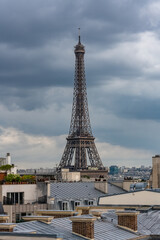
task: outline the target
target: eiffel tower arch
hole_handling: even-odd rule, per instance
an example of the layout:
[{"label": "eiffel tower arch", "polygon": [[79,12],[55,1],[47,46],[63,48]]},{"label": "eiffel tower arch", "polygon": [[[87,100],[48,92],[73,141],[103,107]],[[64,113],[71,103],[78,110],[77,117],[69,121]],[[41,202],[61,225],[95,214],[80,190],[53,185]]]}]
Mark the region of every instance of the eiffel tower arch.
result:
[{"label": "eiffel tower arch", "polygon": [[99,155],[94,141],[95,139],[92,134],[92,132],[89,115],[87,95],[85,72],[84,58],[85,50],[84,46],[81,43],[80,34],[78,43],[75,47],[74,54],[75,52],[75,73],[74,84],[73,103],[71,120],[69,134],[67,138],[67,142],[58,168],[68,168],[73,167],[74,170],[81,169],[87,169],[88,165],[86,160],[89,159],[91,167],[97,167],[98,169],[102,169],[103,165]]}]

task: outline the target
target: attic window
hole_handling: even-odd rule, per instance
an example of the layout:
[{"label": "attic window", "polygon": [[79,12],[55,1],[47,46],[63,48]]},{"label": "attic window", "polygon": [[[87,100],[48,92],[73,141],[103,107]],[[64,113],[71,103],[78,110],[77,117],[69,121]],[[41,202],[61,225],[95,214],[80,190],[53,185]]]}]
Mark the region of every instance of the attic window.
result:
[{"label": "attic window", "polygon": [[89,200],[88,203],[88,205],[93,205],[93,200]]}]

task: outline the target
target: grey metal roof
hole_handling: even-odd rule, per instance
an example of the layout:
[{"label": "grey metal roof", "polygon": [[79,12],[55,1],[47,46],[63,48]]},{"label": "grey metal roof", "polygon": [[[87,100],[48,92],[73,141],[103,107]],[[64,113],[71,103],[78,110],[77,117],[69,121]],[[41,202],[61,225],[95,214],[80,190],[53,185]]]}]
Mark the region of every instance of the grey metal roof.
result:
[{"label": "grey metal roof", "polygon": [[[53,224],[49,224],[38,221],[31,221],[19,223],[18,222],[16,228],[15,226],[13,232],[16,233],[27,233],[36,231],[37,234],[44,234],[53,235],[57,234],[58,235],[60,234],[63,238],[65,240],[81,240],[85,238],[77,236],[71,233],[73,232],[69,230],[69,231],[65,228],[63,226],[63,217],[62,219],[62,224],[60,225]],[[72,226],[70,221],[68,217],[69,224]]]},{"label": "grey metal roof", "polygon": [[[106,221],[100,220],[96,220],[94,223],[94,239],[97,240],[126,240],[137,237],[137,236],[138,235],[133,233],[117,227],[117,226],[112,223]],[[73,233],[72,235],[72,223],[69,218],[56,218],[58,219],[53,219],[51,225],[52,225],[61,232],[65,236],[64,239],[66,240],[71,239],[75,240],[78,239]],[[84,238],[79,238],[79,239],[83,239]],[[88,216],[87,214],[86,217]]]},{"label": "grey metal roof", "polygon": [[[35,232],[38,234],[47,234],[49,235],[60,234],[62,235],[64,240],[81,240],[85,239],[85,238],[78,236],[72,233],[72,223],[70,219],[71,218],[56,218],[58,219],[53,219],[51,224],[47,224],[42,222],[36,221],[31,221],[27,222],[19,223],[17,225],[14,229],[14,233],[24,233],[29,234],[29,232],[37,231]],[[100,220],[96,220],[94,226],[95,238],[93,239],[98,240],[127,240],[136,237],[137,235],[131,232],[119,228],[112,223],[106,221]],[[85,216],[88,217],[88,215]]]},{"label": "grey metal roof", "polygon": [[[106,194],[94,188],[94,182],[79,182],[65,183],[59,182],[61,183],[51,183],[50,185],[50,189],[51,197],[65,199],[81,199],[88,198],[86,199],[93,198],[97,198],[101,196],[106,196]],[[108,184],[108,193],[109,195],[112,194],[124,193],[125,191],[124,190],[109,183]]]},{"label": "grey metal roof", "polygon": [[14,232],[24,232],[28,231],[28,232],[32,231],[36,231],[39,234],[53,234],[57,233],[58,235],[58,232],[56,232],[54,227],[49,225],[49,224],[44,223],[39,221],[27,221],[29,222],[25,222],[19,223],[17,224],[15,228],[14,226]]},{"label": "grey metal roof", "polygon": [[[158,210],[151,210],[149,211],[144,213],[140,213],[137,217],[138,230],[139,234],[144,235],[156,234],[159,235],[160,233],[160,211]],[[102,218],[107,220],[108,221],[114,223],[112,224],[117,224],[118,220],[117,216],[115,212],[115,210],[112,210],[102,214]]]},{"label": "grey metal roof", "polygon": [[116,194],[126,193],[126,191],[119,187],[112,184],[113,183],[108,183],[108,191],[107,195],[111,195]]},{"label": "grey metal roof", "polygon": [[152,210],[154,211],[149,211],[146,213],[142,213],[138,215],[138,231],[142,233],[143,234],[160,234],[160,211],[156,210]]}]

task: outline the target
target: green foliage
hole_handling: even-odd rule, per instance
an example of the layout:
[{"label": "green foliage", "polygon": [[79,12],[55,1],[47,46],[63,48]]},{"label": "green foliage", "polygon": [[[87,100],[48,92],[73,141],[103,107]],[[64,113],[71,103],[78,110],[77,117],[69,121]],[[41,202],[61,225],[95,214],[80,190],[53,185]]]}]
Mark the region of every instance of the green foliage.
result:
[{"label": "green foliage", "polygon": [[21,181],[23,182],[24,181],[34,181],[35,180],[35,176],[31,175],[25,175],[21,177]]},{"label": "green foliage", "polygon": [[35,176],[31,175],[25,175],[21,177],[19,174],[8,174],[5,178],[6,182],[31,182],[35,181]]},{"label": "green foliage", "polygon": [[20,177],[21,179],[20,175],[16,174],[8,174],[5,178],[6,181],[9,182],[20,182]]},{"label": "green foliage", "polygon": [[0,171],[1,170],[7,171],[12,169],[11,168],[14,166],[8,164],[6,165],[4,165],[0,167]]},{"label": "green foliage", "polygon": [[90,179],[90,176],[86,175],[81,176],[84,178]]}]

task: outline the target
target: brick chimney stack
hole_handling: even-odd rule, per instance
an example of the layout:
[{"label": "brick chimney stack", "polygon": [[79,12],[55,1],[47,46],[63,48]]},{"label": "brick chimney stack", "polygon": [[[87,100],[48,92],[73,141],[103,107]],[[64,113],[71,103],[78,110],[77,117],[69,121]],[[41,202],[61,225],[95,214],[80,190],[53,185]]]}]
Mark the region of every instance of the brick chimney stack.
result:
[{"label": "brick chimney stack", "polygon": [[138,227],[137,226],[137,215],[140,213],[136,211],[119,211],[115,213],[118,215],[118,226],[125,228],[126,228],[135,232],[137,232]]},{"label": "brick chimney stack", "polygon": [[70,219],[72,222],[72,232],[77,235],[82,236],[88,239],[94,240],[94,222],[96,219],[95,217],[85,216],[81,216],[83,215],[79,216],[71,217]]}]

